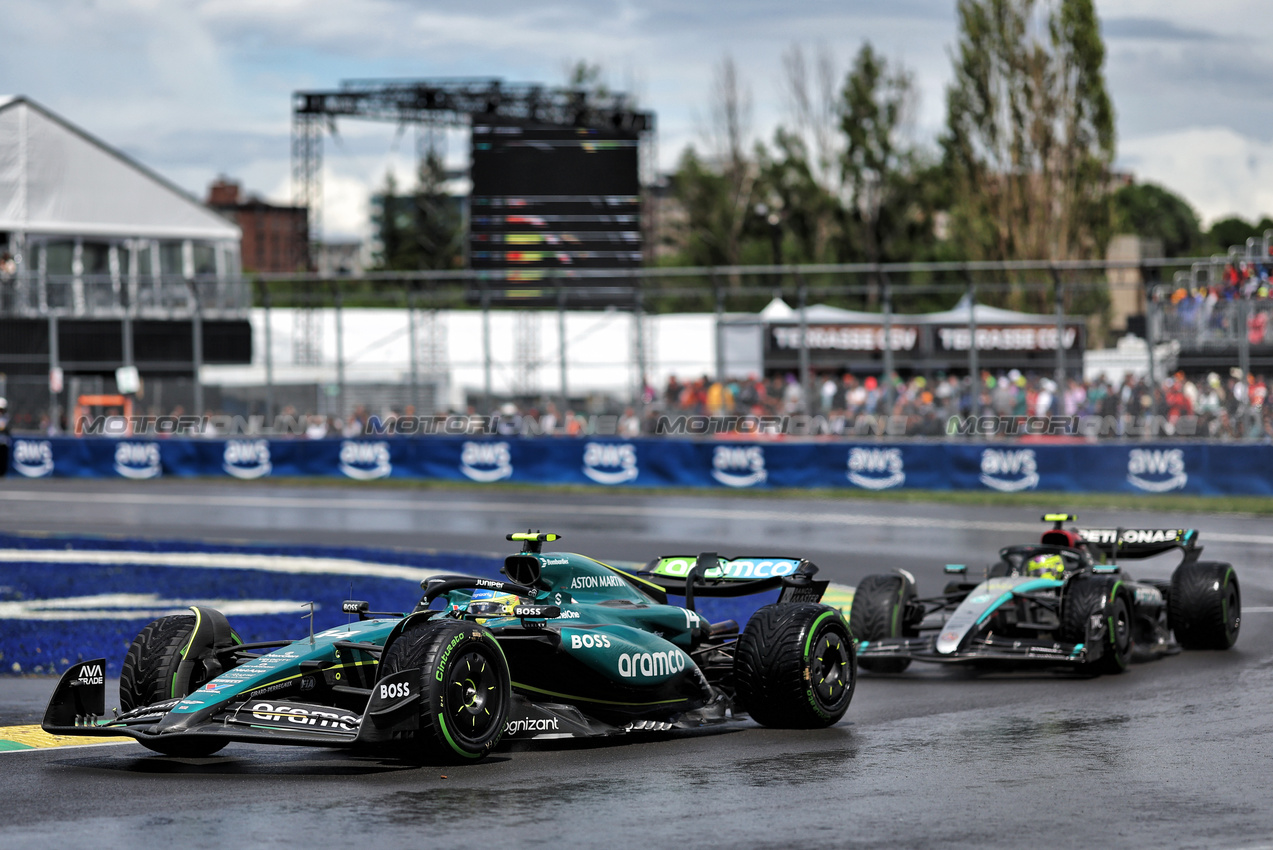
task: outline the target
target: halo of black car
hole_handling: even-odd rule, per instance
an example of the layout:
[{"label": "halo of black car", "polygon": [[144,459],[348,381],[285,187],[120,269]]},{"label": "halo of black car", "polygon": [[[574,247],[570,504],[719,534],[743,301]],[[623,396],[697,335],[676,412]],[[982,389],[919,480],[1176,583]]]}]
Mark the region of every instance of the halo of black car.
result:
[{"label": "halo of black car", "polygon": [[[913,575],[904,571],[866,577],[856,589],[849,618],[862,669],[878,673],[901,673],[913,661],[986,665],[1054,665],[1090,674],[1121,673],[1132,660],[1147,660],[1186,649],[1229,649],[1237,641],[1241,620],[1241,593],[1237,575],[1231,564],[1202,560],[1196,529],[1065,529],[1064,524],[1076,518],[1069,514],[1047,514],[1042,519],[1053,524],[1038,543],[1004,547],[981,581],[969,580],[965,565],[947,565],[946,572],[953,578],[940,596],[919,597]],[[1174,550],[1182,555],[1169,580],[1133,580],[1119,562],[1163,555]],[[1057,567],[1047,575],[1031,575],[1032,564],[1049,561]]]},{"label": "halo of black car", "polygon": [[[410,614],[368,612],[368,603],[350,600],[342,605],[351,622],[295,640],[244,643],[220,612],[196,606],[189,615],[163,617],[145,626],[128,651],[121,676],[120,708],[105,714],[105,659],[77,663],[64,673],[46,711],[42,728],[57,735],[128,736],[160,754],[210,756],[232,741],[386,749],[418,761],[479,759],[509,739],[591,737],[700,727],[750,717],[763,725],[782,728],[819,728],[838,722],[852,701],[857,671],[855,647],[843,614],[819,602],[828,582],[815,580],[816,566],[800,558],[720,558],[714,553],[653,559],[642,571],[626,572],[578,554],[541,551],[556,534],[527,532],[507,536],[523,547],[504,561],[504,581],[441,575],[422,582],[424,594]],[[779,590],[778,602],[761,608],[741,632],[733,620],[710,623],[696,612],[695,598],[752,594]],[[667,605],[668,594],[684,597],[684,606]]]}]

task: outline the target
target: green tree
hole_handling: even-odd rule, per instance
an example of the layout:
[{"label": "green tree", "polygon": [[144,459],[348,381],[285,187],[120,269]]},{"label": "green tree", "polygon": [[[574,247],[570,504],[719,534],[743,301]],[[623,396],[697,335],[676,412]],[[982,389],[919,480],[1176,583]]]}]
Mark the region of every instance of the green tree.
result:
[{"label": "green tree", "polygon": [[896,259],[913,214],[916,152],[905,136],[915,96],[913,78],[905,68],[892,67],[866,42],[859,51],[845,82],[841,97],[841,127],[845,141],[842,162],[848,205],[846,212],[852,228],[847,238],[861,246],[865,261],[876,262]]},{"label": "green tree", "polygon": [[1108,170],[1115,153],[1114,111],[1103,76],[1105,50],[1092,0],[958,0],[958,41],[954,56],[954,80],[947,90],[947,127],[941,143],[956,197],[952,218],[955,237],[969,258],[1006,259],[1082,258],[1100,255],[1109,223]]},{"label": "green tree", "polygon": [[1203,245],[1206,254],[1227,253],[1231,247],[1238,247],[1245,252],[1246,239],[1253,237],[1262,242],[1264,232],[1273,228],[1273,221],[1266,217],[1259,222],[1252,224],[1239,217],[1232,216],[1214,221],[1207,232]]},{"label": "green tree", "polygon": [[444,270],[458,267],[462,261],[463,227],[457,201],[445,191],[446,172],[441,157],[434,151],[429,151],[420,162],[415,189],[408,195],[400,194],[393,172],[387,172],[383,189],[372,200],[372,223],[378,247],[373,256],[375,268],[379,270]]},{"label": "green tree", "polygon": [[1160,186],[1150,183],[1140,183],[1121,187],[1112,194],[1113,231],[1131,233],[1142,237],[1155,238],[1162,240],[1164,255],[1168,257],[1182,257],[1195,256],[1202,248],[1202,236],[1197,214],[1183,198]]}]

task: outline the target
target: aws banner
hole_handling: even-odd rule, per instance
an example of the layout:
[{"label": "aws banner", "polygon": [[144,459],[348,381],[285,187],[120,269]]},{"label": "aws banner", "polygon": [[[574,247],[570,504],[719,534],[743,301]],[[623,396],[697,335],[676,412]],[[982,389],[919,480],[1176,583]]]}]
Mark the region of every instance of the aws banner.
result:
[{"label": "aws banner", "polygon": [[1192,443],[1034,444],[943,443],[741,442],[658,439],[586,439],[459,437],[432,436],[343,439],[201,439],[15,438],[10,457],[10,474],[22,477],[119,477],[142,480],[164,477],[231,477],[241,479],[324,476],[371,480],[393,477],[490,483],[509,482],[591,485],[612,487],[835,488],[870,490],[892,489],[1163,493],[1273,495],[1273,446]]}]

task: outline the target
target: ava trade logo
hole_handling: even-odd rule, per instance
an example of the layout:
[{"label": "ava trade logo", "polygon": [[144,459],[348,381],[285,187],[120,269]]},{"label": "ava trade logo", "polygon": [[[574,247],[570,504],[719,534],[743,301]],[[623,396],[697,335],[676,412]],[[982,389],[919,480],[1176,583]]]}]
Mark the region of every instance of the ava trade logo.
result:
[{"label": "ava trade logo", "polygon": [[847,461],[847,477],[850,482],[865,489],[880,490],[892,488],[904,484],[906,478],[902,453],[899,448],[851,448]]},{"label": "ava trade logo", "polygon": [[273,471],[268,440],[227,440],[223,454],[223,470],[228,474],[241,480],[252,480],[267,476]]},{"label": "ava trade logo", "polygon": [[136,480],[152,479],[162,475],[162,469],[159,443],[153,442],[120,442],[116,447],[114,458],[114,469],[120,476]]},{"label": "ava trade logo", "polygon": [[713,468],[711,473],[714,479],[727,486],[739,488],[754,486],[767,481],[767,473],[763,448],[758,446],[741,447],[737,446],[716,446],[713,452]]},{"label": "ava trade logo", "polygon": [[388,443],[381,441],[369,442],[346,440],[341,443],[339,454],[339,469],[341,473],[350,478],[358,480],[374,480],[388,477],[392,472],[391,455]]},{"label": "ava trade logo", "polygon": [[583,458],[583,473],[592,480],[603,485],[617,485],[633,481],[639,476],[636,448],[633,444],[622,444],[589,442],[585,444]]},{"label": "ava trade logo", "polygon": [[1157,450],[1145,449],[1133,449],[1129,452],[1127,481],[1134,486],[1148,492],[1161,493],[1182,488],[1188,483],[1188,477],[1182,449]]},{"label": "ava trade logo", "polygon": [[998,449],[985,449],[982,453],[980,466],[981,472],[979,481],[986,486],[1001,492],[1016,492],[1036,488],[1040,481],[1036,456],[1033,449],[1006,450]]},{"label": "ava trade logo", "polygon": [[50,476],[55,469],[51,442],[46,440],[14,440],[12,447],[12,468],[21,475],[28,478],[37,478]]},{"label": "ava trade logo", "polygon": [[483,483],[489,483],[509,478],[513,473],[513,468],[509,443],[504,441],[494,442],[465,441],[462,446],[459,470],[469,479]]}]

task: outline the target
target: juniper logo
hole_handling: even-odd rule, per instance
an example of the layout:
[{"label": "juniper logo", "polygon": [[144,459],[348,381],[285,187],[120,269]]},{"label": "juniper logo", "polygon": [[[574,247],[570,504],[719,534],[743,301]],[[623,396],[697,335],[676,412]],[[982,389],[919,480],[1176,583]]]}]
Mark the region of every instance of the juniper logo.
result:
[{"label": "juniper logo", "polygon": [[982,453],[980,466],[981,470],[980,480],[985,486],[1003,492],[1016,492],[1036,488],[1039,483],[1037,460],[1033,449],[1008,450],[1000,449],[985,449]]},{"label": "juniper logo", "polygon": [[388,443],[380,441],[368,442],[346,440],[341,443],[339,458],[339,469],[345,476],[358,480],[374,480],[388,477],[392,472],[390,449]]},{"label": "juniper logo", "polygon": [[858,448],[850,449],[847,462],[847,477],[850,482],[865,489],[880,490],[892,488],[904,484],[906,478],[901,448]]},{"label": "juniper logo", "polygon": [[625,444],[588,442],[584,447],[583,464],[583,473],[593,481],[606,485],[615,485],[630,482],[636,479],[639,473],[636,448],[633,444]]},{"label": "juniper logo", "polygon": [[227,440],[223,454],[223,470],[229,475],[244,480],[252,480],[269,475],[272,470],[271,458],[268,440]]},{"label": "juniper logo", "polygon": [[1133,449],[1129,452],[1127,481],[1135,487],[1146,492],[1162,493],[1183,488],[1189,481],[1182,449]]},{"label": "juniper logo", "polygon": [[51,442],[46,440],[15,440],[12,449],[13,454],[12,463],[14,470],[24,477],[31,478],[38,478],[50,476],[55,469]]},{"label": "juniper logo", "polygon": [[736,446],[718,446],[714,448],[712,476],[715,480],[727,486],[739,488],[750,487],[767,481],[767,473],[763,448],[759,446],[740,447]]},{"label": "juniper logo", "polygon": [[121,476],[137,480],[150,479],[162,475],[162,469],[159,444],[152,442],[120,442],[116,448],[114,459],[114,469]]},{"label": "juniper logo", "polygon": [[513,473],[510,447],[508,442],[473,442],[463,442],[461,453],[460,471],[471,480],[487,483],[508,479]]}]

